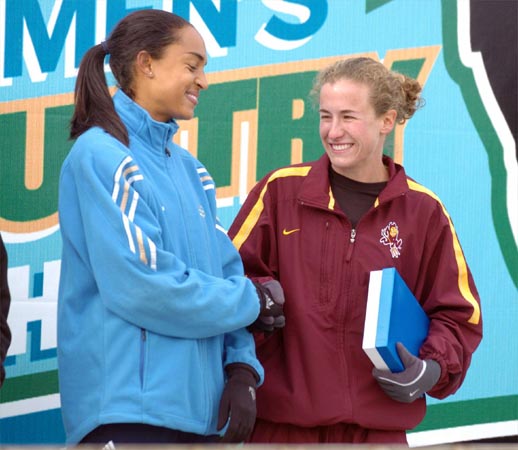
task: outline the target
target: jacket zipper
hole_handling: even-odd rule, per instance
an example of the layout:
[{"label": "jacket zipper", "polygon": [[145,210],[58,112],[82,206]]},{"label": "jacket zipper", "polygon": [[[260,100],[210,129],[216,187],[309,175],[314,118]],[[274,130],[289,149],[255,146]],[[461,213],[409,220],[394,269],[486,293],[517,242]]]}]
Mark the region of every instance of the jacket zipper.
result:
[{"label": "jacket zipper", "polygon": [[140,350],[139,374],[141,388],[143,388],[144,380],[143,381],[144,373],[145,355],[146,351],[145,347],[147,338],[145,329],[141,329]]},{"label": "jacket zipper", "polygon": [[352,228],[350,234],[350,243],[346,256],[346,260],[348,263],[351,259],[352,254],[356,237],[356,229],[354,228]]},{"label": "jacket zipper", "polygon": [[166,157],[171,157],[171,153],[167,147],[165,149],[165,154],[168,156]]}]

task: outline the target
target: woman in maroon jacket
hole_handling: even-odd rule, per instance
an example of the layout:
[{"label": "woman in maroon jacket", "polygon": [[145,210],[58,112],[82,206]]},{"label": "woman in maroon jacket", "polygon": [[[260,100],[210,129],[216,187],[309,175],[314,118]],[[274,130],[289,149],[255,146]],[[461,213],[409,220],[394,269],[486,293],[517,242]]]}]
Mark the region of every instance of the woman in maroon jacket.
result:
[{"label": "woman in maroon jacket", "polygon": [[[384,142],[396,123],[405,123],[421,105],[421,87],[417,81],[389,70],[380,63],[369,58],[351,58],[337,63],[323,70],[316,79],[313,92],[319,103],[321,139],[325,152],[319,160],[275,170],[262,179],[250,193],[229,231],[243,259],[247,275],[258,281],[277,279],[285,292],[285,327],[267,335],[256,335],[257,354],[265,370],[265,381],[257,394],[258,418],[251,442],[302,443],[337,442],[360,443],[406,443],[406,431],[422,422],[426,408],[425,394],[441,399],[455,392],[461,385],[482,335],[482,322],[478,294],[452,222],[444,206],[435,194],[406,175],[403,167],[382,154]],[[430,319],[429,334],[415,357],[403,347],[398,349],[405,368],[401,373],[377,371],[361,348],[370,271],[394,266],[418,299]]]},{"label": "woman in maroon jacket", "polygon": [[3,363],[4,363],[9,345],[11,341],[11,335],[7,320],[8,313],[10,306],[10,295],[7,278],[7,262],[8,264],[7,253],[1,235],[0,236],[0,386],[2,385],[5,378],[5,371]]}]

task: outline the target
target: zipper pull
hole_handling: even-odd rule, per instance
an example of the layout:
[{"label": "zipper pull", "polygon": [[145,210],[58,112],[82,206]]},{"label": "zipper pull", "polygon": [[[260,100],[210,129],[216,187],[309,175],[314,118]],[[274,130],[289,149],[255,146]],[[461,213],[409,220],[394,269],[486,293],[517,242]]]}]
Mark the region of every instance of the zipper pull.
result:
[{"label": "zipper pull", "polygon": [[167,147],[165,149],[165,154],[168,156],[166,157],[171,157],[171,153]]},{"label": "zipper pull", "polygon": [[351,259],[352,254],[354,246],[356,235],[356,231],[354,228],[351,230],[350,237],[350,244],[351,244],[347,250],[346,256],[346,260],[348,263]]}]

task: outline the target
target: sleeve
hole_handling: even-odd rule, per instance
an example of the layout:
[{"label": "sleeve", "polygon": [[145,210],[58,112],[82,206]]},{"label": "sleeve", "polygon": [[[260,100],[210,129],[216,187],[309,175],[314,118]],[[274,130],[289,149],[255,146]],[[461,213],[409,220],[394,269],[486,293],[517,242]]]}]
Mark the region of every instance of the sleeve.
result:
[{"label": "sleeve", "polygon": [[[268,190],[268,182],[269,176],[267,175],[251,190],[231,226],[229,230],[229,235],[240,254],[243,261],[246,275],[255,281],[263,283],[272,279],[279,280],[278,271],[279,264],[276,237],[276,216],[274,208],[275,203],[271,197],[272,192]],[[270,340],[281,331],[267,335],[261,332],[254,332],[256,348],[260,348],[265,342]]]},{"label": "sleeve", "polygon": [[231,226],[229,230],[229,235],[242,258],[246,275],[257,281],[264,282],[270,279],[278,279],[278,258],[275,227],[276,221],[270,194],[267,190],[268,186],[268,175],[251,190]]},{"label": "sleeve", "polygon": [[429,234],[430,238],[420,271],[421,277],[421,297],[424,308],[430,319],[429,335],[420,349],[420,356],[424,359],[433,359],[441,365],[441,375],[436,385],[427,393],[433,397],[442,399],[456,392],[462,384],[470,365],[473,353],[480,343],[482,336],[482,321],[479,296],[451,219],[440,202],[429,222]]},{"label": "sleeve", "polygon": [[6,249],[1,236],[0,237],[0,387],[5,379],[5,371],[3,363],[4,363],[11,340],[11,335],[7,320],[8,314],[10,307],[10,294],[7,277],[8,259]]},{"label": "sleeve", "polygon": [[256,357],[254,339],[252,334],[243,328],[232,332],[225,335],[225,355],[224,366],[235,363],[243,363],[253,367],[259,377],[258,387],[264,382],[264,370],[262,366],[259,362]]},{"label": "sleeve", "polygon": [[[242,363],[253,367],[259,377],[258,387],[264,380],[264,371],[256,356],[254,339],[252,334],[244,328],[243,328],[226,333],[224,341],[225,351],[224,366],[236,363]],[[209,202],[214,210],[213,212],[215,216],[218,242],[222,263],[224,278],[236,275],[244,276],[244,269],[242,259],[216,215],[215,206],[215,198],[210,197]],[[254,287],[254,295],[256,295]]]},{"label": "sleeve", "polygon": [[[146,204],[146,199],[153,198],[139,168],[129,156],[115,160],[113,155],[120,155],[121,151],[114,146],[103,150],[103,157],[88,155],[63,166],[60,188],[60,219],[63,231],[68,229],[69,236],[75,232],[70,230],[82,229],[81,237],[76,239],[86,247],[87,266],[91,267],[101,298],[108,310],[137,326],[163,335],[186,338],[203,338],[218,335],[247,326],[254,321],[259,312],[259,303],[252,283],[243,276],[235,275],[224,278],[213,276],[189,266],[172,252],[164,249],[159,218],[161,212],[160,205]],[[67,210],[79,210],[76,219],[68,218]],[[184,234],[190,230],[174,230]]]}]

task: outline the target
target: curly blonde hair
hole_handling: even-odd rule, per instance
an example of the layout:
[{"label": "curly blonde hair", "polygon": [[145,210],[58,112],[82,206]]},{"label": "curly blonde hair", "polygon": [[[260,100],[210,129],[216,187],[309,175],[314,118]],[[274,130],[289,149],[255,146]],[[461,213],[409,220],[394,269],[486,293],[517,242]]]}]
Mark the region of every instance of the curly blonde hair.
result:
[{"label": "curly blonde hair", "polygon": [[364,84],[370,87],[370,99],[376,113],[379,116],[392,109],[397,112],[396,122],[401,124],[413,116],[416,110],[424,105],[424,100],[420,96],[422,88],[418,81],[405,75],[389,70],[381,63],[371,58],[365,57],[355,57],[338,61],[323,69],[316,75],[310,95],[316,105],[318,105],[320,92],[323,85],[329,83],[333,84],[340,80],[345,79]]}]

